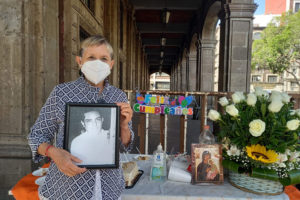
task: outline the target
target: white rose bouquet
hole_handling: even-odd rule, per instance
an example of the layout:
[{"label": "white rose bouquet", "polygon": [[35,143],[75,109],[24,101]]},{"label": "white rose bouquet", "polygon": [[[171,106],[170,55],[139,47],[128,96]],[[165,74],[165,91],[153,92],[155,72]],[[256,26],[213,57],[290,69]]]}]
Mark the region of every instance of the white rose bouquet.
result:
[{"label": "white rose bouquet", "polygon": [[214,109],[209,112],[208,118],[218,123],[219,127],[218,140],[223,142],[223,166],[235,172],[244,172],[254,177],[262,178],[279,181],[284,185],[296,184],[300,183],[300,147],[299,143],[300,123],[300,110],[294,110],[293,103],[289,101],[291,97],[284,93],[275,91],[270,94],[260,88],[256,88],[254,92],[247,95],[240,92],[236,92],[232,95],[232,99],[228,99],[224,96],[218,101],[224,110],[220,113]]}]

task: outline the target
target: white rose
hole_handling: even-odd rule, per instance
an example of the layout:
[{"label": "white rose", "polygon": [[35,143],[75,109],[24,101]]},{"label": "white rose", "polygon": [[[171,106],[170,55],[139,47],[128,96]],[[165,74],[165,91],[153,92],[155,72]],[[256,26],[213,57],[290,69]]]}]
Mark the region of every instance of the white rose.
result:
[{"label": "white rose", "polygon": [[245,100],[245,96],[244,96],[243,92],[236,92],[232,95],[232,99],[234,103],[238,103],[244,100]]},{"label": "white rose", "polygon": [[227,149],[227,154],[230,156],[238,156],[242,153],[241,152],[237,147],[238,146],[232,145],[228,151]]},{"label": "white rose", "polygon": [[232,116],[234,116],[232,117],[238,116],[239,112],[237,108],[233,105],[228,105],[230,106],[226,106],[226,112]]},{"label": "white rose", "polygon": [[282,101],[282,97],[281,92],[277,91],[273,90],[275,91],[272,91],[270,99],[272,101]]},{"label": "white rose", "polygon": [[280,95],[282,96],[282,101],[285,103],[289,103],[291,98],[292,97],[288,95],[288,94],[284,92]]},{"label": "white rose", "polygon": [[263,121],[259,119],[254,119],[256,120],[251,121],[249,125],[250,129],[249,127],[249,132],[250,132],[252,136],[257,137],[261,135],[262,135],[262,134],[265,130],[265,122],[263,122]]},{"label": "white rose", "polygon": [[286,126],[287,126],[288,129],[293,131],[294,130],[295,130],[299,127],[300,123],[300,121],[296,119],[288,121]]},{"label": "white rose", "polygon": [[216,121],[220,119],[220,115],[218,111],[211,109],[213,110],[210,110],[208,114],[208,118],[212,120],[212,121]]},{"label": "white rose", "polygon": [[264,92],[262,88],[257,86],[256,88],[255,86],[255,92],[256,96],[262,96]]},{"label": "white rose", "polygon": [[279,100],[273,100],[269,106],[268,107],[269,111],[274,112],[272,113],[276,113],[279,112],[284,104]]},{"label": "white rose", "polygon": [[227,106],[229,103],[228,99],[225,97],[223,97],[219,99],[219,104],[220,102],[221,106]]},{"label": "white rose", "polygon": [[247,95],[247,104],[251,106],[255,106],[257,99],[256,95],[252,93],[251,93]]},{"label": "white rose", "polygon": [[298,110],[295,110],[295,114],[299,117],[300,117],[300,109],[296,109]]}]

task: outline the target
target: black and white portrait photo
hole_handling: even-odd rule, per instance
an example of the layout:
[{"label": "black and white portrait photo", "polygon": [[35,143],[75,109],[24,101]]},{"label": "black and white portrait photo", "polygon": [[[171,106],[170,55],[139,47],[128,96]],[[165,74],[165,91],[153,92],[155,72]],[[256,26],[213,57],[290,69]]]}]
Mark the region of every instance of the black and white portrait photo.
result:
[{"label": "black and white portrait photo", "polygon": [[118,144],[117,146],[118,138],[118,119],[119,111],[118,106],[110,104],[71,104],[67,106],[67,116],[66,127],[65,148],[73,155],[83,161],[76,165],[81,166],[95,168],[115,167],[118,161]]}]

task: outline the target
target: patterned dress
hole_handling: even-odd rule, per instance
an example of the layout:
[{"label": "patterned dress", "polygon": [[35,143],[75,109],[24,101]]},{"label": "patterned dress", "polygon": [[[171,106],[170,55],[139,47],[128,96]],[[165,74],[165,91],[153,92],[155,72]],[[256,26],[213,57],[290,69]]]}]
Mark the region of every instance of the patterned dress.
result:
[{"label": "patterned dress", "polygon": [[[125,93],[119,89],[110,85],[106,80],[103,91],[99,94],[100,88],[91,86],[82,76],[75,81],[57,85],[53,90],[41,110],[37,120],[31,129],[31,131],[28,137],[30,147],[31,147],[34,162],[40,162],[44,157],[36,152],[38,148],[43,142],[52,143],[56,134],[56,146],[59,148],[63,148],[64,138],[64,131],[65,109],[66,102],[98,103],[99,102],[113,103],[120,102],[127,102],[127,98]],[[51,200],[72,199],[76,200],[80,199],[84,200],[89,199],[95,199],[96,196],[100,196],[93,193],[100,188],[94,187],[101,185],[102,199],[104,200],[108,199],[115,200],[119,198],[125,186],[124,178],[122,173],[121,166],[117,169],[102,169],[98,170],[94,169],[90,169],[83,173],[73,177],[69,177],[60,172],[54,162],[52,161],[50,165],[49,170],[45,180],[45,184],[39,188],[39,193],[46,198]],[[131,147],[133,142],[134,136],[132,129],[132,121],[129,124],[131,135],[130,145],[126,148],[121,144],[127,152]],[[98,179],[100,173],[100,183],[96,178],[96,172]]]}]

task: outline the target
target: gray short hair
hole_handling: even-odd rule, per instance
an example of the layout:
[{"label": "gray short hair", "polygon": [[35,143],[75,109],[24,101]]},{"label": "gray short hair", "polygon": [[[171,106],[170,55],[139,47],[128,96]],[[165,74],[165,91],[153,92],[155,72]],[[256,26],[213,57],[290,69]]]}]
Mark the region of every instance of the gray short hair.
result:
[{"label": "gray short hair", "polygon": [[113,49],[111,45],[106,38],[100,35],[95,35],[87,38],[81,42],[81,47],[79,52],[79,56],[82,57],[83,55],[84,50],[89,47],[94,46],[106,45],[107,48],[110,54],[111,59],[113,59]]}]

